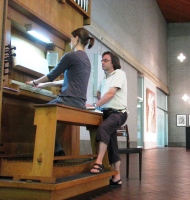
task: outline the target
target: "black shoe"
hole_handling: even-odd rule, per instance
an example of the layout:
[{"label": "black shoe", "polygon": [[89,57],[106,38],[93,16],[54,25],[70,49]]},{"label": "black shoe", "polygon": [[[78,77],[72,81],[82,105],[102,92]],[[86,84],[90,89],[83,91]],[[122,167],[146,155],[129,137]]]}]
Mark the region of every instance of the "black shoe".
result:
[{"label": "black shoe", "polygon": [[109,187],[112,188],[119,188],[123,185],[122,184],[118,182],[121,182],[121,179],[115,182],[111,179],[110,182]]},{"label": "black shoe", "polygon": [[59,151],[54,153],[54,156],[66,156],[65,152],[62,150]]}]

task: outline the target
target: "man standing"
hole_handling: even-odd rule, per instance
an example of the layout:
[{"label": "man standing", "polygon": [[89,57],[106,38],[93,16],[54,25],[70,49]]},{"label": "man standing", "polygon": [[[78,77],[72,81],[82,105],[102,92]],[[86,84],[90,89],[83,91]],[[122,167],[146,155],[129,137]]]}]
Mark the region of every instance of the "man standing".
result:
[{"label": "man standing", "polygon": [[96,137],[96,140],[99,142],[98,155],[94,165],[90,172],[94,174],[100,173],[104,171],[104,166],[102,165],[102,161],[105,154],[106,150],[108,150],[108,156],[110,164],[114,170],[118,171],[118,174],[114,175],[110,181],[110,187],[121,187],[122,183],[120,175],[120,167],[121,161],[118,149],[117,136],[117,129],[125,123],[127,119],[127,81],[125,73],[121,69],[121,68],[118,56],[113,53],[109,51],[103,53],[101,63],[102,61],[102,68],[105,72],[105,76],[103,80],[100,85],[97,95],[98,100],[95,104],[95,107],[99,107],[99,108],[103,113],[103,122],[99,125]]}]

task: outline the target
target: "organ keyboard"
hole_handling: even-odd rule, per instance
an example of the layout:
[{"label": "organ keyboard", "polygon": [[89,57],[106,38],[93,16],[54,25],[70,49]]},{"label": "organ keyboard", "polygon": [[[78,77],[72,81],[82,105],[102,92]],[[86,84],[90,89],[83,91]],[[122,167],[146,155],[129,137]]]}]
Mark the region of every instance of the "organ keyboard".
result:
[{"label": "organ keyboard", "polygon": [[11,80],[11,84],[12,83],[20,86],[18,87],[22,90],[24,90],[39,94],[47,96],[56,98],[57,96],[58,95],[54,95],[53,92],[48,90],[34,87],[30,85],[28,85],[24,83],[14,80]]}]

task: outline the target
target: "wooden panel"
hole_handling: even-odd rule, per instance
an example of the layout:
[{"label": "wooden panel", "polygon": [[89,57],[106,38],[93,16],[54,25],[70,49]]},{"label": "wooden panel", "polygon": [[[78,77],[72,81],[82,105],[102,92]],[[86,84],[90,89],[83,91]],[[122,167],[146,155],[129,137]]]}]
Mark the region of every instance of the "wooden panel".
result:
[{"label": "wooden panel", "polygon": [[2,151],[6,154],[32,154],[34,149],[34,143],[36,128],[33,124],[34,118],[34,110],[33,108],[22,105],[11,104],[9,103],[5,100],[5,101],[2,106],[3,107],[2,111],[2,115],[1,136],[1,140],[3,144]]},{"label": "wooden panel", "polygon": [[24,100],[29,102],[38,103],[46,103],[54,99],[53,97],[47,96],[46,96],[32,92],[24,90],[12,90],[12,85],[11,88],[5,88],[3,89],[3,93],[4,97],[9,97],[15,99]]},{"label": "wooden panel", "polygon": [[13,26],[19,30],[21,31],[25,31],[25,24],[31,24],[33,28],[38,30],[42,33],[43,33],[52,40],[55,45],[64,49],[65,41],[63,40],[69,40],[70,35],[64,35],[60,33],[61,34],[52,34],[55,32],[51,30],[53,29],[51,28],[45,29],[40,25],[39,25],[30,19],[26,17],[22,14],[18,12],[9,6],[8,9],[8,17],[12,22],[12,26]]},{"label": "wooden panel", "polygon": [[21,174],[20,175],[24,174],[28,174],[31,170],[32,166],[32,162],[27,161],[23,161],[23,157],[22,159],[22,163],[21,160],[16,162],[15,162],[14,158],[12,161],[8,160],[10,161],[3,160],[1,161],[1,165],[0,176],[3,176],[12,177],[17,174]]},{"label": "wooden panel", "polygon": [[3,107],[2,114],[3,112],[2,119],[2,130],[3,134],[2,137],[3,141],[8,142],[20,142],[20,143],[24,142],[33,141],[34,143],[34,138],[36,130],[35,126],[33,125],[34,117],[34,110],[33,108],[25,107],[21,105],[13,105],[5,103],[3,103]]},{"label": "wooden panel", "polygon": [[[0,33],[0,45],[1,43],[0,56],[1,63],[0,70],[0,91],[2,91],[2,86],[4,70],[4,53],[5,47],[7,40],[6,42],[5,37],[7,30],[7,20],[6,22],[7,14],[7,0],[6,2],[5,0],[0,2],[0,28],[1,26]],[[0,93],[0,105],[1,103],[2,97],[2,93]],[[1,105],[0,107],[1,109]]]},{"label": "wooden panel", "polygon": [[63,4],[59,4],[57,1],[47,0],[32,1],[24,0],[10,0],[8,4],[16,10],[23,14],[33,21],[50,30],[54,28],[53,32],[58,32],[66,36],[69,36],[71,32],[75,29],[83,26],[84,21],[84,17],[78,12],[69,4],[67,3]]},{"label": "wooden panel", "polygon": [[[6,44],[5,38],[6,28],[7,9],[8,5],[6,0],[4,0],[0,2],[0,28],[1,26],[0,33],[0,42],[1,46],[0,53],[0,59],[1,63],[0,68],[0,123],[1,125],[2,109],[2,96],[3,86],[4,70],[4,48]],[[2,144],[1,135],[1,131],[0,134],[0,147]]]},{"label": "wooden panel", "polygon": [[[78,126],[67,125],[58,123],[57,126],[57,135],[61,136],[60,137],[61,144],[63,148],[66,155],[79,155],[80,151],[80,127]],[[64,126],[64,130],[63,128]]]}]

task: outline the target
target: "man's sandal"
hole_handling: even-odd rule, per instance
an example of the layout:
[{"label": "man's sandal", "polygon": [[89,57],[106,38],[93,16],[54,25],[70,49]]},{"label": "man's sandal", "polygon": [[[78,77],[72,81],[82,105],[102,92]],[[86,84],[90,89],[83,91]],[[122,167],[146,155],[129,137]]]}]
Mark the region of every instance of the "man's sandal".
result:
[{"label": "man's sandal", "polygon": [[119,180],[115,182],[111,179],[110,182],[109,187],[112,188],[119,188],[123,185],[120,183],[118,183],[122,181],[121,180],[120,178]]},{"label": "man's sandal", "polygon": [[96,163],[95,163],[91,170],[93,169],[98,170],[96,172],[90,171],[90,173],[94,174],[98,174],[104,172],[104,166],[100,164]]}]

